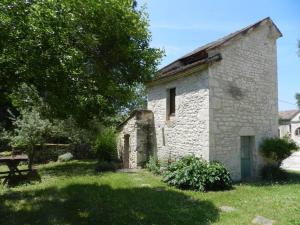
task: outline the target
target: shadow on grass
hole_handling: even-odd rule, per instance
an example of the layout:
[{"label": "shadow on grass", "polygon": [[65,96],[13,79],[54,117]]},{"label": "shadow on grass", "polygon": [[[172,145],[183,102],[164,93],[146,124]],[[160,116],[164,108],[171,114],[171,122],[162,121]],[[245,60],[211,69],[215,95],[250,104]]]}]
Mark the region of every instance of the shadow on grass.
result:
[{"label": "shadow on grass", "polygon": [[234,183],[237,184],[244,184],[252,186],[271,186],[275,184],[281,185],[300,184],[300,172],[288,171],[284,171],[283,177],[275,179],[269,180],[265,180],[261,179],[259,180],[245,181]]},{"label": "shadow on grass", "polygon": [[41,182],[41,177],[37,170],[32,170],[32,171],[25,173],[27,174],[22,174],[20,175],[18,174],[12,177],[7,180],[7,187],[15,187],[21,185],[28,184],[32,184],[34,182]]},{"label": "shadow on grass", "polygon": [[95,173],[96,163],[98,162],[88,160],[84,161],[80,160],[82,161],[72,161],[63,163],[51,164],[50,166],[46,166],[38,169],[41,174],[41,175],[45,174],[53,176],[71,176],[84,175],[93,174]]},{"label": "shadow on grass", "polygon": [[10,192],[0,196],[0,224],[20,225],[25,224],[40,225],[61,224],[82,225],[80,224],[127,225],[166,225],[170,224],[175,225],[208,224],[219,219],[219,212],[212,202],[208,201],[197,201],[193,200],[181,193],[169,190],[159,191],[149,188],[112,189],[110,186],[94,184],[74,184],[61,189],[51,188],[43,190],[20,192]]}]

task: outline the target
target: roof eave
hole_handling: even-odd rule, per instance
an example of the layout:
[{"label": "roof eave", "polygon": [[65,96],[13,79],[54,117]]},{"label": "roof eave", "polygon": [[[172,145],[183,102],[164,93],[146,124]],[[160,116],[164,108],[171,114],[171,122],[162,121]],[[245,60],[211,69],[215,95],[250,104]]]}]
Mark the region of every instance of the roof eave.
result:
[{"label": "roof eave", "polygon": [[171,71],[165,75],[157,78],[150,82],[145,85],[148,87],[153,86],[159,83],[169,82],[170,80],[174,80],[191,74],[196,72],[207,68],[208,66],[208,64],[210,64],[214,62],[219,61],[223,58],[222,57],[220,53],[217,53],[205,59],[197,61],[193,63],[181,68],[177,70]]}]

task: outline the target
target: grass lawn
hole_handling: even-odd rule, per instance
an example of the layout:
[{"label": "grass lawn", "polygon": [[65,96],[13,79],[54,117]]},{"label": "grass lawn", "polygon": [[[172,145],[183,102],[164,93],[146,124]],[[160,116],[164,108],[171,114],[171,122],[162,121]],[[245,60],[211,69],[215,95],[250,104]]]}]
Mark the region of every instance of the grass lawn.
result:
[{"label": "grass lawn", "polygon": [[[12,188],[0,186],[0,225],[21,225],[26,224],[30,225],[71,224],[78,225],[82,224],[113,225],[166,225],[170,224],[179,225],[209,224],[236,225],[249,225],[255,216],[260,215],[276,221],[275,224],[290,225],[300,225],[300,179],[295,173],[289,182],[281,184],[255,183],[237,184],[232,191],[200,193],[189,191],[183,191],[169,187],[160,181],[160,177],[155,176],[146,171],[135,173],[108,173],[94,174],[95,161],[73,161],[68,163],[52,163],[45,165],[41,165],[37,167],[42,177],[42,181],[31,184],[25,184]],[[222,206],[231,206],[237,210],[231,212],[221,212],[218,208]]]}]

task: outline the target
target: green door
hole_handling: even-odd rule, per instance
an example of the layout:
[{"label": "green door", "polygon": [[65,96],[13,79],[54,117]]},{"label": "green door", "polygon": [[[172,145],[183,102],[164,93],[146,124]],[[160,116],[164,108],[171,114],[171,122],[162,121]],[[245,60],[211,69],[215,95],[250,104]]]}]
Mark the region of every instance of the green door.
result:
[{"label": "green door", "polygon": [[251,136],[242,136],[241,139],[241,175],[242,179],[247,178],[251,176],[251,162],[252,150],[253,142],[254,138]]}]

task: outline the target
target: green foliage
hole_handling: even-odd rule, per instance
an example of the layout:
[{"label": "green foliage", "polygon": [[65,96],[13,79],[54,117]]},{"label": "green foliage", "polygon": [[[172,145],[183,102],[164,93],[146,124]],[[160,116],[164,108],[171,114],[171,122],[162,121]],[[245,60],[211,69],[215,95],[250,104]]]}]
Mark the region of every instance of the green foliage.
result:
[{"label": "green foliage", "polygon": [[161,172],[160,164],[158,162],[154,157],[150,157],[150,158],[147,164],[146,163],[146,168],[151,172],[157,175],[159,175]]},{"label": "green foliage", "polygon": [[99,133],[103,126],[100,122],[95,119],[86,122],[86,124],[85,128],[82,128],[76,121],[73,117],[69,117],[69,118],[63,120],[59,120],[57,119],[52,121],[55,131],[56,131],[54,136],[49,137],[49,141],[52,143],[56,143],[60,142],[60,140],[63,142],[80,144],[85,143],[92,143],[94,142],[96,138],[96,134]]},{"label": "green foliage", "polygon": [[265,159],[270,163],[276,163],[278,167],[279,167],[282,161],[288,157],[295,151],[298,149],[298,148],[295,142],[290,139],[286,138],[268,138],[264,140],[263,140],[261,144],[260,145],[260,152]]},{"label": "green foliage", "polygon": [[300,93],[296,93],[296,95],[295,95],[298,107],[299,109],[300,107]]},{"label": "green foliage", "polygon": [[46,137],[50,134],[52,130],[52,126],[51,122],[47,119],[43,119],[37,109],[34,108],[30,110],[25,110],[21,111],[21,115],[16,118],[14,118],[14,122],[13,123],[15,127],[14,131],[12,132],[10,137],[11,143],[14,146],[34,146],[38,144],[43,144],[45,141],[45,137]]},{"label": "green foliage", "polygon": [[227,170],[219,163],[215,162],[210,164],[204,160],[193,156],[187,156],[180,159],[180,160],[170,164],[166,172],[162,175],[164,176],[163,180],[170,185],[175,186],[182,189],[188,189],[200,191],[217,190],[222,190],[227,189],[231,187],[232,183],[230,176]]},{"label": "green foliage", "polygon": [[113,161],[117,159],[117,151],[116,134],[114,129],[112,128],[106,128],[100,135],[97,139],[94,147],[96,152],[97,157],[99,160],[100,161],[109,161],[107,162]]},{"label": "green foliage", "polygon": [[230,188],[232,184],[232,181],[229,173],[224,166],[220,163],[215,161],[215,162],[210,163],[207,169],[208,177],[207,181],[206,182],[206,189],[209,190],[224,190]]},{"label": "green foliage", "polygon": [[12,155],[12,151],[3,151],[1,152],[0,153],[0,157],[12,156],[10,155]]},{"label": "green foliage", "polygon": [[66,153],[62,155],[61,154],[58,158],[58,161],[62,162],[66,162],[72,160],[74,158],[72,154],[73,153],[68,153],[70,152]]},{"label": "green foliage", "polygon": [[266,164],[261,170],[261,175],[262,179],[269,181],[279,181],[288,179],[288,174],[282,169],[276,165],[272,165]]},{"label": "green foliage", "polygon": [[[48,143],[90,143],[94,141],[96,137],[95,134],[99,132],[102,126],[99,121],[95,119],[87,120],[84,127],[79,124],[71,115],[67,119],[52,119],[50,120],[52,132],[45,138]],[[36,111],[44,118],[47,116],[47,104],[40,98],[36,89],[33,85],[29,86],[27,84],[23,83],[20,87],[15,90],[9,97],[14,108],[19,111],[30,111],[33,109]]]},{"label": "green foliage", "polygon": [[1,29],[0,40],[0,99],[4,99],[25,83],[30,87],[34,87],[46,106],[44,111],[48,118],[67,118],[71,115],[80,125],[85,126],[87,120],[95,118],[104,121],[106,116],[115,115],[137,97],[135,88],[154,77],[158,60],[162,55],[160,50],[151,48],[149,44],[151,39],[147,17],[143,9],[136,7],[136,1],[132,0],[121,1],[117,0],[90,0],[84,1],[78,0],[60,1],[45,0],[41,1],[3,0],[0,3],[0,25]]},{"label": "green foliage", "polygon": [[5,131],[3,133],[6,138],[10,140],[10,144],[13,146],[22,146],[26,147],[27,153],[29,157],[29,167],[32,166],[35,149],[35,146],[39,144],[44,145],[47,136],[53,131],[51,122],[47,119],[42,118],[39,112],[36,108],[33,108],[29,110],[22,110],[17,118],[13,118],[13,124],[15,128],[13,132],[9,132]]}]

